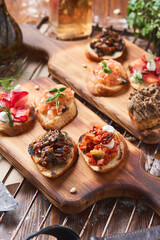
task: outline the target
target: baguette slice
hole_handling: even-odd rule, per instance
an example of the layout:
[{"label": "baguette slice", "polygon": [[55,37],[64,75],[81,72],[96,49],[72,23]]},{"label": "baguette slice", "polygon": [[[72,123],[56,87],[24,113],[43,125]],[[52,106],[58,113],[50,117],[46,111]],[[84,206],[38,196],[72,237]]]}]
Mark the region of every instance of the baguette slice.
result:
[{"label": "baguette slice", "polygon": [[128,102],[128,111],[130,118],[132,122],[138,130],[144,131],[144,130],[153,128],[160,124],[160,103],[159,98],[160,100],[160,86],[157,84],[150,84],[148,87],[142,88],[130,94]]},{"label": "baguette slice", "polygon": [[[95,73],[95,69],[91,71],[86,80],[87,87],[91,94],[95,95],[96,96],[110,96],[121,91],[123,89],[128,85],[128,81],[126,73],[120,63],[114,60],[105,60],[103,61],[107,64],[105,65],[111,64],[111,67],[112,73],[107,75],[106,77],[104,72],[104,83],[101,81],[99,81],[98,77]],[[105,81],[108,82],[112,81],[113,83],[114,79],[115,79],[116,82],[118,78],[120,79],[120,83],[114,86],[109,86],[105,85]],[[102,63],[98,63],[97,67],[100,67],[98,66]]]},{"label": "baguette slice", "polygon": [[[39,97],[35,102],[35,107],[37,116],[40,123],[44,129],[49,130],[60,129],[67,124],[72,120],[73,120],[77,113],[77,109],[76,104],[74,96],[70,101],[66,102],[65,101],[65,105],[66,111],[65,111],[60,114],[58,114],[52,118],[49,118],[49,117],[46,111],[46,113],[41,113],[41,112],[38,106],[39,106]],[[60,87],[64,87],[64,86],[60,84],[55,86],[58,90]],[[61,101],[61,99],[58,100]]]},{"label": "baguette slice", "polygon": [[134,61],[130,63],[127,69],[127,73],[126,71],[128,78],[128,79],[130,83],[131,86],[136,90],[137,90],[143,87],[147,87],[150,85],[145,83],[146,82],[140,82],[142,83],[136,82],[136,81],[132,79],[131,70],[137,62],[139,62],[140,59],[136,60],[134,60]]},{"label": "baguette slice", "polygon": [[0,122],[0,132],[4,133],[10,136],[15,136],[27,131],[31,128],[33,127],[34,122],[35,118],[35,114],[34,107],[31,107],[31,110],[27,121],[25,122],[14,122],[13,127],[10,126],[9,123],[8,123],[1,121]]},{"label": "baguette slice", "polygon": [[[87,57],[88,58],[90,59],[98,62],[104,60],[112,59],[116,59],[121,57],[123,53],[125,48],[124,47],[122,51],[117,51],[115,52],[111,55],[106,55],[99,57],[97,53],[96,54],[95,50],[90,47],[90,44],[88,44],[86,49],[85,53]],[[96,40],[95,38],[94,41]]]},{"label": "baguette slice", "polygon": [[[160,58],[158,57],[156,57],[154,58],[148,54],[149,55],[144,55],[140,58],[135,60],[130,63],[127,69],[127,75],[129,80],[132,87],[137,90],[141,88],[150,86],[152,84],[160,84],[159,79],[160,75],[159,70],[160,72]],[[140,73],[140,75],[142,78],[142,80],[140,82],[136,80],[136,78],[132,70],[133,67],[135,67],[135,70],[138,70],[138,77]],[[150,62],[153,58],[152,64],[152,65],[150,64],[153,69],[152,70],[148,70],[147,67],[147,65],[149,62],[150,61],[146,59],[151,59]],[[154,61],[154,65],[153,63]],[[154,69],[155,67],[155,71]],[[159,60],[156,60],[157,59]]]},{"label": "baguette slice", "polygon": [[[44,176],[48,178],[56,178],[58,177],[64,173],[77,161],[78,155],[78,150],[76,145],[74,141],[69,137],[67,133],[65,133],[68,137],[70,140],[70,144],[72,144],[71,150],[67,157],[67,159],[65,163],[64,163],[53,165],[51,161],[49,161],[49,163],[46,168],[39,163],[40,158],[35,155],[33,155],[33,148],[32,150],[33,142],[36,141],[41,140],[42,138],[46,136],[47,133],[44,133],[35,139],[29,146],[28,150],[31,155],[32,160],[33,160],[37,167]],[[54,131],[49,131],[53,133],[54,136]]]},{"label": "baguette slice", "polygon": [[[116,134],[120,142],[120,145],[117,147],[118,151],[116,157],[113,159],[107,164],[102,166],[98,166],[92,165],[89,163],[89,158],[79,147],[79,152],[89,167],[93,170],[100,173],[104,173],[109,171],[112,170],[117,167],[121,164],[123,163],[126,158],[128,149],[126,142],[124,138],[121,134],[116,131]],[[79,140],[80,143],[84,135],[82,135]]]},{"label": "baguette slice", "polygon": [[131,120],[134,125],[138,130],[143,131],[147,129],[151,129],[151,128],[155,127],[160,124],[160,117],[152,118],[144,119],[146,120],[137,121],[137,118],[136,120],[132,113],[129,112],[129,115]]}]

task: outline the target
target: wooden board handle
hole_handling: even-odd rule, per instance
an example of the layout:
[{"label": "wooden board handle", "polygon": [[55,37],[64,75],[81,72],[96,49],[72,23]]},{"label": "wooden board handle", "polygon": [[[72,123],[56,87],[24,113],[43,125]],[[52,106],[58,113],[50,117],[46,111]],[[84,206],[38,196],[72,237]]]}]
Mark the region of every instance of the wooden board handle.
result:
[{"label": "wooden board handle", "polygon": [[41,33],[40,32],[40,31],[33,27],[26,24],[21,24],[20,27],[22,32],[23,38],[23,43],[27,46],[34,48],[36,50],[45,52],[48,56],[48,60],[52,55],[53,57],[55,50],[54,42],[45,36]]},{"label": "wooden board handle", "polygon": [[[160,215],[160,180],[157,176],[153,176],[145,171],[145,163],[146,159],[143,153],[140,151],[141,153],[142,154],[138,156],[139,159],[137,160],[137,155],[135,155],[135,161],[132,156],[132,161],[130,162],[127,170],[126,177],[124,180],[124,184],[122,184],[124,189],[128,189],[128,193],[127,196],[131,197],[135,197],[142,200],[142,201],[146,203],[150,206]],[[133,150],[134,152],[134,147]],[[129,157],[128,160],[129,162]]]}]

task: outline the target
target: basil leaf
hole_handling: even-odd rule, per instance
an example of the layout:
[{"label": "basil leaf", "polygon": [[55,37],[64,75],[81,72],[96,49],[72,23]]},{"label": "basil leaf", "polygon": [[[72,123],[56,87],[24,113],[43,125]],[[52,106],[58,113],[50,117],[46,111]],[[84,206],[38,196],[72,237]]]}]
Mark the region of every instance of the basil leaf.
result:
[{"label": "basil leaf", "polygon": [[104,72],[110,74],[112,73],[112,70],[109,68],[107,67],[103,69]]},{"label": "basil leaf", "polygon": [[47,98],[45,102],[47,103],[51,102],[56,98],[52,97],[48,97],[50,98]]},{"label": "basil leaf", "polygon": [[61,87],[63,88],[59,88],[59,92],[63,92],[66,88],[67,87]]},{"label": "basil leaf", "polygon": [[107,66],[105,61],[102,61],[103,66],[102,69],[103,67],[106,68]]},{"label": "basil leaf", "polygon": [[58,92],[58,89],[54,88],[53,88],[49,90],[49,93],[56,92]]}]

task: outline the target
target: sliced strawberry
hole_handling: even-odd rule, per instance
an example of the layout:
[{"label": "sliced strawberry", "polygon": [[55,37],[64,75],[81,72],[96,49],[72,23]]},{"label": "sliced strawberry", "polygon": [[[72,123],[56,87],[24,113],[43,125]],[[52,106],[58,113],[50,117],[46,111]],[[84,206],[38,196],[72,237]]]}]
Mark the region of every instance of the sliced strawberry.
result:
[{"label": "sliced strawberry", "polygon": [[134,70],[137,70],[141,71],[146,69],[147,67],[147,62],[142,61],[142,59],[138,59],[133,67]]},{"label": "sliced strawberry", "polygon": [[155,71],[157,75],[160,75],[160,58],[157,60],[155,60],[156,66],[156,70]]},{"label": "sliced strawberry", "polygon": [[12,95],[11,106],[15,108],[20,108],[18,107],[24,108],[27,102],[28,98],[28,92],[24,91],[18,92],[12,91]]},{"label": "sliced strawberry", "polygon": [[143,55],[141,58],[142,61],[146,63],[147,63],[147,59],[146,55]]},{"label": "sliced strawberry", "polygon": [[28,109],[15,109],[17,110],[15,115],[14,113],[13,116],[14,117],[13,120],[15,122],[26,122],[28,119],[30,111],[30,108],[26,108]]},{"label": "sliced strawberry", "polygon": [[159,83],[159,80],[157,76],[152,73],[145,73],[147,74],[143,74],[143,77],[145,81],[145,83],[150,84]]},{"label": "sliced strawberry", "polygon": [[[11,107],[10,93],[8,92],[8,93],[4,93],[2,94],[2,99],[1,100],[2,103],[4,103],[4,106],[7,108],[8,107],[10,108]],[[2,104],[3,105],[3,104]]]}]

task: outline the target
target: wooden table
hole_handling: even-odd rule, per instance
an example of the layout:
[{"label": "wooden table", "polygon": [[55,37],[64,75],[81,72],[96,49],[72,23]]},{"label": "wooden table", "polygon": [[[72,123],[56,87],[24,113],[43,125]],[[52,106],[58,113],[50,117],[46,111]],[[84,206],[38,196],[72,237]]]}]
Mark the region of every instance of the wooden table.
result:
[{"label": "wooden table", "polygon": [[[14,196],[19,205],[17,209],[1,215],[0,232],[0,239],[6,240],[21,239],[25,236],[44,227],[57,224],[64,225],[70,227],[78,233],[79,233],[82,238],[88,240],[92,235],[100,236],[104,236],[141,229],[153,226],[160,225],[160,217],[150,208],[142,202],[135,199],[123,198],[113,198],[102,200],[83,211],[82,213],[69,215],[61,212],[54,206],[50,202],[50,201],[21,175],[17,171],[3,156],[0,156],[0,168],[2,169],[0,173],[0,178]],[[13,4],[12,0],[6,0],[8,8],[16,19],[18,23],[31,23],[35,25],[41,20],[43,16],[48,14],[48,1],[40,0],[35,1],[15,0]],[[127,132],[122,127],[118,126],[102,113],[101,113],[81,98],[79,98],[85,105],[94,111],[108,123],[112,123],[125,137],[131,141],[146,154],[148,162],[148,172],[152,172],[152,166],[154,166],[154,161],[160,160],[159,144],[151,145],[147,145],[136,139]],[[31,52],[27,56],[23,56],[22,67],[22,74],[18,80],[19,83],[35,78],[49,75],[46,61],[35,56]],[[106,23],[109,24],[116,20],[120,19],[123,20],[126,15],[126,6],[127,0],[108,0],[109,7],[108,10],[108,15],[112,21]],[[39,25],[39,30],[46,36],[50,31],[50,23],[48,22]],[[148,43],[139,39],[135,39],[131,35],[127,35],[129,40],[133,41],[141,47],[148,47]],[[112,11],[117,8],[121,9],[121,15],[114,15]],[[53,239],[53,237],[44,236],[37,239]],[[35,6],[29,6],[32,2]]]}]

